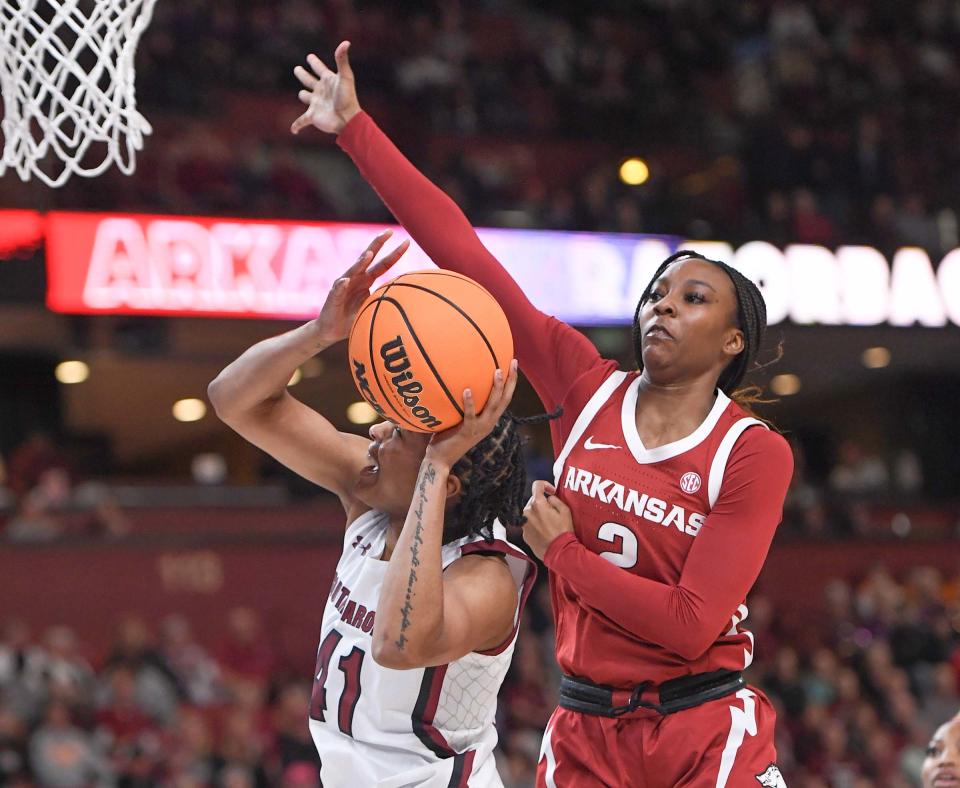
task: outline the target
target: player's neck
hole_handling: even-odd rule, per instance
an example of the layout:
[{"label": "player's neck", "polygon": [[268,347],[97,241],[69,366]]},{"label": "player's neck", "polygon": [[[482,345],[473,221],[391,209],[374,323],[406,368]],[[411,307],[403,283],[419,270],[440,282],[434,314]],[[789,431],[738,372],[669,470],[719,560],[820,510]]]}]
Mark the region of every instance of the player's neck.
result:
[{"label": "player's neck", "polygon": [[715,403],[715,383],[712,377],[666,383],[654,382],[643,374],[639,388],[635,417],[638,433],[645,447],[651,449],[680,440],[694,432],[709,414]]}]

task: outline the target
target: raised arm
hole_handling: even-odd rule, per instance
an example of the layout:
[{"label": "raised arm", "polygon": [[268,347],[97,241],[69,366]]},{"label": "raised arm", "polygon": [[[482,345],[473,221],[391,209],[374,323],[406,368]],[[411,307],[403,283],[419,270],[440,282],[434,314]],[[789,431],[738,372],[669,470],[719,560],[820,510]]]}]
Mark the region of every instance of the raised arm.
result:
[{"label": "raised arm", "polygon": [[655,643],[688,660],[700,657],[729,625],[731,615],[746,597],[760,572],[782,514],[783,502],[793,469],[792,453],[782,436],[763,429],[748,430],[731,457],[720,495],[691,547],[677,584],[669,584],[638,576],[612,564],[583,545],[572,532],[568,510],[554,495],[532,500],[523,536],[551,571],[572,584],[583,603],[640,638]]},{"label": "raised arm", "polygon": [[375,264],[370,264],[390,235],[387,231],[376,238],[353,266],[336,282],[318,318],[292,330],[254,345],[223,370],[208,386],[208,396],[220,418],[242,436],[303,477],[337,494],[349,515],[360,505],[352,496],[353,484],[362,468],[367,464],[368,440],[358,435],[339,432],[327,419],[292,396],[286,385],[297,367],[326,348],[346,337],[357,310],[368,294],[372,282],[395,263],[406,249],[406,243]]},{"label": "raised arm", "polygon": [[445,193],[421,174],[361,109],[356,96],[354,76],[348,60],[349,42],[342,42],[335,52],[338,73],[331,72],[314,54],[307,58],[313,74],[298,66],[294,72],[305,88],[299,96],[309,107],[292,126],[294,133],[309,125],[338,135],[338,142],[397,219],[437,265],[471,277],[488,289],[502,306],[510,322],[519,363],[545,405],[551,409],[560,403],[571,382],[601,361],[598,352],[584,336],[561,321],[537,310],[495,257],[483,245],[463,212]]},{"label": "raised arm", "polygon": [[503,558],[472,554],[458,559],[444,571],[442,564],[442,538],[446,505],[459,489],[459,480],[451,474],[454,464],[473,446],[489,433],[505,410],[517,382],[515,361],[506,379],[498,372],[483,414],[476,415],[471,395],[464,396],[464,422],[433,437],[420,467],[413,500],[387,568],[378,603],[373,638],[373,659],[386,667],[401,669],[447,664],[473,651],[491,649],[502,644],[512,633],[519,592]]}]

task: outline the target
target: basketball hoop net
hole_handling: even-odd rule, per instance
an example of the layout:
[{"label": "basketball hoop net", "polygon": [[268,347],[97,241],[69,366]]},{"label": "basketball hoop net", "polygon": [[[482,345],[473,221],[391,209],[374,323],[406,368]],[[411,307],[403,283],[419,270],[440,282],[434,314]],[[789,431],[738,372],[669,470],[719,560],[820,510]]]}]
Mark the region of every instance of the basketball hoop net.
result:
[{"label": "basketball hoop net", "polygon": [[0,161],[0,176],[12,167],[24,182],[35,176],[51,187],[61,187],[72,174],[95,178],[114,162],[124,174],[131,174],[135,168],[135,152],[143,148],[143,137],[153,129],[136,107],[134,58],[141,33],[148,26],[156,0],[0,0],[0,88],[3,98],[3,155]]}]

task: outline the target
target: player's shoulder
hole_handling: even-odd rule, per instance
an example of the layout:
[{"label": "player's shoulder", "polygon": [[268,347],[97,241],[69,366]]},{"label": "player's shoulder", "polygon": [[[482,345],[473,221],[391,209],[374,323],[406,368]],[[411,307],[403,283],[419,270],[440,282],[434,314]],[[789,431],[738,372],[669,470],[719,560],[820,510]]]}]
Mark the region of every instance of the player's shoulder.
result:
[{"label": "player's shoulder", "polygon": [[[520,548],[509,542],[505,528],[498,520],[492,524],[492,539],[480,534],[473,534],[443,545],[441,549],[441,560],[444,571],[456,564],[471,559],[494,559],[494,569],[488,570],[500,574],[498,566],[507,568],[516,586],[522,586],[536,577],[536,564]],[[483,566],[491,561],[470,561],[465,565],[474,564]]]},{"label": "player's shoulder", "polygon": [[731,461],[748,461],[773,464],[779,467],[793,468],[793,454],[791,446],[785,437],[770,424],[747,414],[741,410],[743,416],[736,421],[742,424],[744,419],[751,420],[738,438],[731,452]]}]

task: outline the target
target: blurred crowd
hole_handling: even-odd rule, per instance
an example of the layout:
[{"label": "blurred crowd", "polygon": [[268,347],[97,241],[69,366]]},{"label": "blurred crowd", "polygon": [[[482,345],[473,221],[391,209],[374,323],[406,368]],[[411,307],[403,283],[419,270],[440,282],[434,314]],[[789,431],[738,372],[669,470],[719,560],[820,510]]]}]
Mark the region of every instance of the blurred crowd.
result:
[{"label": "blurred crowd", "polygon": [[[844,439],[833,449],[828,465],[811,469],[798,437],[793,436],[795,470],[777,539],[834,540],[946,539],[960,537],[960,509],[956,500],[935,502],[925,493],[922,463],[909,447],[882,454],[868,449],[853,439]],[[136,510],[123,507],[111,485],[101,477],[87,478],[76,470],[81,464],[49,434],[35,431],[11,451],[6,464],[0,455],[0,541],[40,544],[66,539],[120,540],[148,534]],[[220,454],[200,453],[191,464],[193,485],[212,489],[230,480],[226,461]],[[552,478],[552,466],[545,434],[529,433],[525,451],[528,481]],[[262,479],[288,486],[291,497],[313,499],[325,493],[273,462],[265,462]],[[283,510],[279,508],[275,519],[284,519]],[[224,487],[224,501],[232,494]]]},{"label": "blurred crowd", "polygon": [[[7,619],[0,629],[0,785],[18,787],[143,786],[251,788],[274,786],[305,788],[318,785],[316,759],[306,723],[310,696],[309,677],[292,673],[253,609],[233,608],[226,616],[226,638],[214,645],[194,636],[188,618],[172,614],[153,627],[141,617],[129,616],[117,622],[115,640],[102,654],[92,653],[81,634],[62,624],[35,634],[21,622]],[[758,646],[747,679],[768,694],[778,710],[778,760],[791,788],[905,788],[919,785],[919,770],[931,732],[960,709],[960,575],[945,578],[931,568],[918,568],[899,579],[879,566],[860,579],[834,581],[826,590],[813,627],[785,615],[761,595],[749,599],[749,622]],[[541,734],[556,702],[557,673],[546,583],[541,582],[528,604],[512,666],[501,693],[498,712],[499,766],[507,788],[530,788],[533,784]]]},{"label": "blurred crowd", "polygon": [[936,505],[925,491],[925,480],[922,464],[913,448],[905,447],[884,452],[869,449],[855,439],[847,438],[838,441],[827,468],[812,469],[797,435],[791,435],[795,465],[785,504],[783,520],[778,530],[778,539],[838,540],[903,539],[907,538],[948,539],[960,536],[960,508],[955,501]]},{"label": "blurred crowd", "polygon": [[142,617],[130,616],[117,623],[117,635],[106,655],[91,655],[79,635],[68,626],[51,626],[36,639],[24,623],[8,619],[0,636],[0,786],[82,788],[89,786],[152,786],[248,788],[308,788],[319,785],[316,755],[306,723],[310,699],[310,676],[291,676],[280,662],[252,609],[235,607],[227,617],[228,634],[221,644],[209,649],[196,641],[186,617],[170,615],[154,631]]},{"label": "blurred crowd", "polygon": [[[136,179],[107,175],[96,191],[71,183],[64,192],[44,197],[63,205],[300,218],[383,219],[383,213],[317,132],[292,140],[284,129],[300,111],[291,69],[311,51],[330,59],[336,43],[349,38],[362,101],[422,167],[442,183],[480,224],[609,231],[670,233],[741,241],[762,238],[778,243],[867,243],[885,250],[913,244],[937,254],[956,245],[960,123],[960,9],[950,0],[897,3],[746,0],[732,4],[687,0],[591,4],[507,0],[389,3],[384,0],[297,0],[209,3],[185,0],[157,5],[138,52],[137,95],[159,132],[148,139]],[[643,156],[652,174],[643,186],[628,187],[617,180],[618,163],[627,155]]]}]

